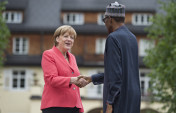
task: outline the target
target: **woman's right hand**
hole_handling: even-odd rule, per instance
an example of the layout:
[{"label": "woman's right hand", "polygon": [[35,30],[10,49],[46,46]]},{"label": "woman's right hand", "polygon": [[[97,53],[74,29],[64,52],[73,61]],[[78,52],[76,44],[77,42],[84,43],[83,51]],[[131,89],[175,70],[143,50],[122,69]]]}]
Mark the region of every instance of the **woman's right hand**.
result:
[{"label": "woman's right hand", "polygon": [[92,78],[90,76],[86,76],[80,75],[79,77],[78,75],[78,80],[83,78],[84,79],[86,80],[88,84],[91,82],[92,82]]},{"label": "woman's right hand", "polygon": [[79,87],[81,88],[86,86],[89,82],[83,78],[75,77],[71,77],[70,84],[74,84]]}]

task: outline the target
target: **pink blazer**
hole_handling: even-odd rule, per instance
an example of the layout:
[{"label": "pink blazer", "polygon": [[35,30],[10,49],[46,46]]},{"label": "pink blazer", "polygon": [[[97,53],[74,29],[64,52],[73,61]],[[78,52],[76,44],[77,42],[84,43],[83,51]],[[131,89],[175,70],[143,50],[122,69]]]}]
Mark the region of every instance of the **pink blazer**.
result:
[{"label": "pink blazer", "polygon": [[75,58],[72,54],[68,52],[69,62],[70,63],[68,63],[59,49],[54,46],[53,48],[44,52],[42,58],[42,63],[41,63],[44,75],[44,79],[45,83],[43,92],[42,96],[41,105],[41,109],[43,109],[51,107],[75,107],[80,108],[80,112],[84,112],[82,102],[80,96],[80,94],[79,87],[73,84],[69,84],[71,77],[76,77],[80,75]]}]

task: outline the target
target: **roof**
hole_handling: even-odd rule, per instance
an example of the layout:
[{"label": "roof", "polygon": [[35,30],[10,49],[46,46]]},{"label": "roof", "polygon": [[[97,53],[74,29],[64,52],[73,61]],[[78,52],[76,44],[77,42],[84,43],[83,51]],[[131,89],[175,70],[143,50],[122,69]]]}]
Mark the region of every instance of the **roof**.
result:
[{"label": "roof", "polygon": [[[5,60],[4,65],[8,66],[12,65],[11,66],[13,65],[24,66],[39,66],[41,65],[42,55],[35,55],[31,56],[27,55],[6,55],[6,62]],[[88,61],[85,61],[82,56],[76,56],[76,59],[78,66],[82,67],[81,66],[85,67],[83,66],[88,67],[93,67],[97,66],[102,67],[104,66],[104,62],[103,61],[99,62],[91,61],[92,62]],[[143,60],[143,57],[139,57],[139,66],[141,67],[145,67]]]},{"label": "roof", "polygon": [[[21,9],[25,9],[27,5],[28,0],[8,0],[8,4],[6,4],[6,9],[12,9],[10,10],[15,9],[16,10]],[[0,0],[1,1],[6,1],[4,0]]]},{"label": "roof", "polygon": [[73,11],[73,10],[78,11],[105,11],[106,6],[111,3],[116,1],[126,6],[126,11],[155,11],[156,9],[157,0],[74,0],[74,3],[73,0],[63,0],[62,3],[62,10]]},{"label": "roof", "polygon": [[6,55],[6,62],[5,60],[4,65],[17,65],[21,66],[25,65],[32,66],[37,65],[41,65],[41,63],[42,55],[38,55],[34,56],[33,54],[33,56],[25,55]]},{"label": "roof", "polygon": [[[61,10],[74,11],[105,11],[105,7],[110,3],[114,2],[116,0],[74,0],[74,3],[73,0],[51,0],[53,1],[45,0],[8,0],[7,9],[20,9],[24,10],[24,22],[21,24],[8,24],[8,26],[12,32],[51,32],[53,33],[58,26],[62,25],[60,18],[61,12]],[[155,10],[156,0],[117,0],[118,2],[123,4],[127,6],[126,7],[127,11],[153,11]],[[107,31],[104,26],[103,26],[96,24],[86,24],[82,25],[73,25],[73,26],[76,30],[79,33],[86,34],[107,33]],[[134,33],[143,33],[145,32],[143,30],[145,26],[134,26],[130,24],[126,26]],[[0,0],[0,1],[4,1],[5,0]],[[135,5],[138,4],[140,5]]]},{"label": "roof", "polygon": [[[82,26],[73,26],[75,25],[71,26],[78,32],[76,33],[85,34],[108,34],[106,27],[103,25],[88,24],[86,24]],[[146,26],[135,26],[131,24],[126,24],[126,25],[129,29],[129,30],[135,34],[145,34],[148,33],[144,31],[145,27]]]},{"label": "roof", "polygon": [[25,26],[30,27],[40,27],[45,28],[58,27],[56,26],[60,25],[60,9],[61,1],[59,0],[51,0],[53,1],[47,0],[29,0],[27,9],[26,10],[25,15],[26,13],[24,21]]},{"label": "roof", "polygon": [[[60,16],[61,0],[51,0],[53,1],[45,0],[8,0],[7,8],[6,8],[7,10],[14,9],[24,9],[24,22],[21,24],[12,24],[9,26],[14,26],[18,27],[15,29],[18,29],[23,28],[21,29],[40,28],[44,29],[57,28],[60,24]],[[21,28],[18,28],[19,27]],[[13,29],[12,30],[13,32]]]},{"label": "roof", "polygon": [[[72,25],[72,26],[76,31],[79,34],[83,34],[87,35],[86,34],[90,35],[97,34],[102,34],[107,35],[108,33],[106,27],[104,25],[90,24],[86,24],[82,25]],[[21,32],[25,33],[30,32],[36,33],[41,32],[49,33],[53,33],[57,27],[33,27],[25,26],[22,24],[23,25],[13,24],[8,24],[9,29],[14,32],[16,33]],[[148,33],[143,30],[147,27],[145,26],[135,26],[131,24],[126,24],[126,25],[129,29],[129,30],[135,34],[146,34]]]}]

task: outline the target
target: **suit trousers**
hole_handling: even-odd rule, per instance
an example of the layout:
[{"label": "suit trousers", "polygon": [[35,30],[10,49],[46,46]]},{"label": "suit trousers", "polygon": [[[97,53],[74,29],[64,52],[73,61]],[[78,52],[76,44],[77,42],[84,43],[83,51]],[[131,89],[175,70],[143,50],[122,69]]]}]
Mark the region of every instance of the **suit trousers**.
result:
[{"label": "suit trousers", "polygon": [[79,108],[74,107],[74,108],[60,107],[49,107],[51,108],[42,109],[42,113],[79,113]]}]

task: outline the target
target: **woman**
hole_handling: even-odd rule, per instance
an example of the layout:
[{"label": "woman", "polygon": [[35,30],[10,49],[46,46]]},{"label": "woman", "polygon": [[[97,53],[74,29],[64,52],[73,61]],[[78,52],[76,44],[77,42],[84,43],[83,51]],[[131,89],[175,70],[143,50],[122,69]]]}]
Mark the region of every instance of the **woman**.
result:
[{"label": "woman", "polygon": [[76,33],[74,29],[70,26],[66,25],[64,25],[55,30],[54,37],[55,47],[54,45],[52,49],[44,51],[42,58],[42,67],[44,75],[44,79],[45,83],[43,92],[42,97],[41,105],[41,109],[43,113],[79,113],[84,112],[80,96],[79,85],[77,78],[80,75],[75,58],[70,52],[68,52],[72,47],[75,39],[76,37]]}]

